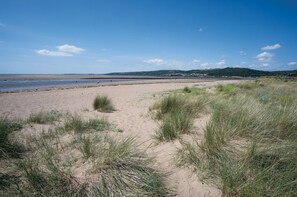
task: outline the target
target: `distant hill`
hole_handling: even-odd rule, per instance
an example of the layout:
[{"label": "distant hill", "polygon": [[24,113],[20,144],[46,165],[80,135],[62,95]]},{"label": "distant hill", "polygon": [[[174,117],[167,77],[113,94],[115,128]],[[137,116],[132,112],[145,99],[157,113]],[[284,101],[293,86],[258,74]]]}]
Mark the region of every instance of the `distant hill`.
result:
[{"label": "distant hill", "polygon": [[246,68],[240,68],[229,67],[225,68],[210,69],[198,70],[190,70],[186,71],[182,70],[166,70],[150,71],[128,72],[124,72],[110,73],[106,75],[120,75],[141,76],[167,76],[194,77],[202,76],[217,77],[250,77],[271,76],[284,76],[297,77],[297,70],[279,71],[265,71],[257,70]]}]

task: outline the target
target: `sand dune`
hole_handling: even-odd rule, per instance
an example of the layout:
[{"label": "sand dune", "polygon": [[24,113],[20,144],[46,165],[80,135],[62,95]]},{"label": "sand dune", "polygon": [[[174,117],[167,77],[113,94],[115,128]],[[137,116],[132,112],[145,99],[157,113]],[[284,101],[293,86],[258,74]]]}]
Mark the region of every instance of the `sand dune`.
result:
[{"label": "sand dune", "polygon": [[[190,170],[176,167],[173,159],[176,149],[180,145],[177,141],[156,145],[153,143],[152,136],[158,127],[158,125],[151,117],[148,108],[160,97],[162,92],[170,90],[179,89],[188,86],[213,87],[219,83],[233,83],[236,81],[217,81],[207,82],[190,80],[190,82],[179,82],[151,84],[141,84],[110,86],[83,88],[30,92],[24,92],[0,94],[0,112],[2,116],[21,118],[26,118],[32,113],[42,111],[56,110],[62,112],[68,112],[77,113],[86,118],[100,116],[104,115],[119,128],[123,129],[124,133],[117,133],[118,137],[127,136],[135,136],[138,142],[146,149],[148,153],[156,158],[155,167],[167,174],[166,181],[168,186],[174,189],[177,196],[220,196],[220,190],[214,187],[202,183],[197,178]],[[92,107],[92,102],[96,95],[107,95],[113,101],[116,111],[108,114],[104,114],[94,111]],[[202,132],[202,127],[207,121],[207,117],[203,117],[195,123],[198,132]]]}]

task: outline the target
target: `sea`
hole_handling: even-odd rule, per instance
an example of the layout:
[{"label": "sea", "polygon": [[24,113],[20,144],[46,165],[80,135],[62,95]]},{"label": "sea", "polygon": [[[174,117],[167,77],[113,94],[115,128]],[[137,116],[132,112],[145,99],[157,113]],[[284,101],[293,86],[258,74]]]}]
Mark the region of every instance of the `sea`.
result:
[{"label": "sea", "polygon": [[74,87],[87,86],[95,86],[100,84],[113,83],[124,81],[130,81],[141,80],[139,79],[109,79],[105,78],[101,79],[75,78],[44,78],[40,79],[32,78],[0,78],[0,92],[9,92],[27,90],[45,89],[52,88]]}]

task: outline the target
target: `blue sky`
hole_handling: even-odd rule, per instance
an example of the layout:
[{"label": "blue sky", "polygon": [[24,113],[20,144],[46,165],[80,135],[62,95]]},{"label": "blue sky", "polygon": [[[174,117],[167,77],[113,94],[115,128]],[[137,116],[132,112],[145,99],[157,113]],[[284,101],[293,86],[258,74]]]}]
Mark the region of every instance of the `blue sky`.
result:
[{"label": "blue sky", "polygon": [[102,73],[126,71],[158,70],[163,69],[184,69],[182,70],[229,67],[245,67],[263,70],[290,70],[297,69],[297,4],[292,0],[171,0],[50,0],[5,0],[0,2],[0,73],[52,74],[61,73]]}]

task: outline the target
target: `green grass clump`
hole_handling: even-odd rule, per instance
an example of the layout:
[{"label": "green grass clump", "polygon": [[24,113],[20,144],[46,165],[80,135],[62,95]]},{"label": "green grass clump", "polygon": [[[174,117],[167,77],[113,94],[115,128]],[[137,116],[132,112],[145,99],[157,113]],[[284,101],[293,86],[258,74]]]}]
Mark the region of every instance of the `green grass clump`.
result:
[{"label": "green grass clump", "polygon": [[[18,167],[22,175],[22,181],[20,192],[27,195],[46,196],[143,196],[168,196],[168,189],[164,186],[162,175],[152,168],[152,159],[147,156],[144,152],[138,150],[137,146],[133,138],[127,138],[120,140],[116,140],[110,137],[101,136],[96,139],[91,135],[74,134],[74,138],[78,138],[79,146],[73,146],[72,141],[65,143],[62,139],[64,134],[58,133],[47,135],[44,133],[39,137],[32,139],[34,154],[18,163]],[[86,172],[84,177],[77,177],[73,171],[79,167]],[[75,154],[69,154],[69,151],[74,151]],[[86,163],[88,166],[80,167]],[[64,160],[66,155],[69,160]],[[78,150],[81,154],[75,153]]]},{"label": "green grass clump", "polygon": [[199,115],[202,112],[206,109],[209,102],[209,98],[205,95],[194,95],[196,96],[190,95],[192,96],[174,94],[170,94],[162,99],[159,103],[155,103],[151,110],[157,110],[159,115],[160,120],[165,114],[168,114],[177,111],[186,111],[195,116]]},{"label": "green grass clump", "polygon": [[88,159],[89,158],[93,155],[94,151],[93,148],[93,144],[92,140],[88,137],[81,137],[80,142],[81,140],[81,145],[80,149],[84,157],[84,158]]},{"label": "green grass clump", "polygon": [[169,95],[161,100],[160,105],[160,113],[163,115],[167,113],[171,113],[171,112],[179,110],[185,103],[186,102],[184,97],[177,95]]},{"label": "green grass clump", "polygon": [[205,88],[189,87],[187,87],[187,86],[183,88],[182,91],[178,90],[175,92],[179,93],[181,92],[186,94],[195,95],[205,95],[207,94],[207,90]]},{"label": "green grass clump", "polygon": [[155,110],[156,112],[156,119],[162,120],[159,129],[153,137],[159,141],[168,141],[173,140],[177,138],[182,134],[189,134],[193,126],[194,118],[206,110],[209,101],[206,96],[198,95],[189,95],[191,96],[180,94],[170,94],[162,99],[160,102],[154,104],[150,109],[150,111]]},{"label": "green grass clump", "polygon": [[111,125],[106,118],[95,119],[83,120],[80,116],[76,115],[70,115],[66,120],[64,125],[64,129],[67,131],[73,130],[76,133],[81,133],[85,131],[101,131],[108,130],[111,126]]},{"label": "green grass clump", "polygon": [[58,166],[54,163],[53,158],[46,158],[47,162],[46,169],[41,168],[37,159],[33,158],[29,158],[19,162],[18,165],[19,168],[22,172],[26,182],[22,183],[24,184],[21,192],[27,194],[25,195],[33,194],[37,196],[86,196],[85,186],[82,184],[68,173],[64,171]]},{"label": "green grass clump", "polygon": [[92,173],[98,174],[98,179],[94,184],[92,190],[95,196],[163,196],[167,196],[168,192],[159,173],[150,167],[152,160],[136,148],[137,146],[133,138],[128,138],[121,140],[115,140],[107,137],[100,145],[95,156],[95,162]]},{"label": "green grass clump", "polygon": [[97,110],[101,112],[105,112],[109,113],[115,110],[110,99],[106,96],[97,96],[94,101],[93,104],[94,109]]},{"label": "green grass clump", "polygon": [[13,141],[9,137],[12,132],[18,130],[22,129],[22,124],[19,122],[10,120],[4,117],[1,117],[0,120],[0,158],[5,158],[9,157],[16,158],[20,157],[20,155],[22,151],[22,146],[17,143]]},{"label": "green grass clump", "polygon": [[183,88],[183,92],[186,93],[191,93],[192,92],[190,88],[186,86],[186,87]]},{"label": "green grass clump", "polygon": [[187,134],[191,131],[193,124],[193,119],[192,115],[186,112],[187,111],[175,111],[171,113],[166,115],[163,119],[159,129],[156,134],[155,138],[160,141],[168,141],[176,139],[179,135],[183,134]]},{"label": "green grass clump", "polygon": [[238,89],[236,85],[235,84],[231,84],[221,85],[221,84],[217,86],[218,91],[223,93],[224,94],[234,94],[236,93]]},{"label": "green grass clump", "polygon": [[[222,191],[222,196],[295,196],[297,192],[297,184],[296,180],[297,174],[297,144],[296,146],[297,116],[292,115],[297,113],[297,91],[292,87],[296,87],[296,83],[286,84],[285,85],[280,82],[275,82],[267,84],[264,80],[263,85],[255,84],[255,82],[249,82],[252,84],[238,85],[231,86],[232,91],[226,90],[221,91],[230,93],[236,88],[236,94],[221,94],[215,95],[217,99],[211,102],[212,113],[211,118],[206,127],[204,133],[204,141],[191,143],[182,142],[182,147],[178,153],[178,161],[179,165],[188,166],[195,170],[200,178],[216,184]],[[268,98],[264,103],[259,98],[259,92],[265,92]],[[289,96],[284,94],[278,92],[289,92]]]},{"label": "green grass clump", "polygon": [[59,112],[55,111],[51,111],[47,112],[41,112],[35,113],[30,115],[28,119],[28,122],[31,123],[43,124],[52,123],[59,120],[61,116],[61,114]]}]

